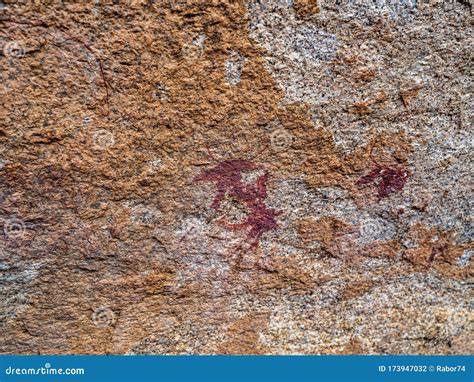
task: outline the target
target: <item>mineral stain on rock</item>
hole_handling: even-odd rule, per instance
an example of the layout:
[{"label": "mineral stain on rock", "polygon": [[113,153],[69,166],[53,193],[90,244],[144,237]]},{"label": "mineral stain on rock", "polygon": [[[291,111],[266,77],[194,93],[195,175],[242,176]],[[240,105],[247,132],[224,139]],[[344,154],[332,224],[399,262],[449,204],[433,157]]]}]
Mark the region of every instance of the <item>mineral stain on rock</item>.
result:
[{"label": "mineral stain on rock", "polygon": [[266,182],[268,177],[267,173],[258,177],[254,183],[244,183],[242,174],[261,169],[260,167],[253,163],[246,160],[239,159],[223,161],[215,167],[209,170],[205,170],[194,179],[196,181],[214,182],[217,186],[217,193],[211,205],[214,210],[220,210],[223,199],[227,196],[243,204],[249,211],[247,218],[243,221],[236,224],[232,224],[220,219],[219,223],[229,229],[234,230],[242,230],[249,229],[248,237],[252,241],[252,247],[258,246],[259,240],[263,234],[278,227],[276,217],[281,213],[266,206],[265,201],[267,194]]}]

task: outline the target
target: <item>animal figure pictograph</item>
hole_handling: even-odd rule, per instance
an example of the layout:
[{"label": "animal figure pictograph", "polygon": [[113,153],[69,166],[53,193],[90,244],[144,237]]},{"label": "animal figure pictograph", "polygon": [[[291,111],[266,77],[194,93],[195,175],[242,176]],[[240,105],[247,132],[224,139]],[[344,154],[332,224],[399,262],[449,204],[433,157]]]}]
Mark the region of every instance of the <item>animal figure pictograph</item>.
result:
[{"label": "animal figure pictograph", "polygon": [[370,153],[370,158],[373,163],[372,170],[366,175],[359,178],[356,183],[357,186],[364,186],[370,184],[375,183],[377,187],[377,197],[379,201],[384,198],[388,197],[391,193],[402,191],[410,174],[405,168],[401,168],[397,166],[390,167],[377,162],[373,155],[373,147]]},{"label": "animal figure pictograph", "polygon": [[218,220],[219,224],[231,230],[248,230],[248,239],[252,241],[251,247],[257,247],[263,234],[277,228],[278,224],[276,218],[281,212],[267,207],[265,201],[267,194],[267,184],[268,175],[266,172],[258,177],[255,181],[250,183],[244,182],[243,177],[245,173],[262,170],[263,168],[249,161],[242,159],[236,159],[232,160],[226,160],[211,169],[203,170],[194,180],[198,182],[211,182],[216,184],[217,192],[210,207],[218,211],[221,209],[222,203],[226,196],[231,198],[243,204],[249,212],[245,220],[236,224],[228,223],[222,218]]}]

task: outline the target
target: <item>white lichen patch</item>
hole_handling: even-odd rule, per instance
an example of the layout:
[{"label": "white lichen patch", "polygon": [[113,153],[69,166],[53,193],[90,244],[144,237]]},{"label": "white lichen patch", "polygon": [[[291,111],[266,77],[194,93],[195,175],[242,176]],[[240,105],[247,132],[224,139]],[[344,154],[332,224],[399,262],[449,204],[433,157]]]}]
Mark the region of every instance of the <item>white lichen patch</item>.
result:
[{"label": "white lichen patch", "polygon": [[473,249],[466,249],[463,253],[459,258],[458,261],[458,265],[461,267],[467,267],[470,263],[472,255],[472,254],[474,251]]},{"label": "white lichen patch", "polygon": [[193,38],[190,43],[187,43],[182,46],[182,53],[183,57],[187,60],[194,60],[198,59],[202,55],[204,48],[204,44],[206,37],[205,33],[201,33]]},{"label": "white lichen patch", "polygon": [[225,71],[226,82],[231,85],[237,85],[241,80],[241,74],[243,70],[246,59],[239,53],[235,51],[231,51],[227,60],[224,65]]},{"label": "white lichen patch", "polygon": [[206,34],[202,33],[201,33],[192,40],[192,44],[197,46],[201,48],[202,50],[204,47],[204,43],[206,39]]}]

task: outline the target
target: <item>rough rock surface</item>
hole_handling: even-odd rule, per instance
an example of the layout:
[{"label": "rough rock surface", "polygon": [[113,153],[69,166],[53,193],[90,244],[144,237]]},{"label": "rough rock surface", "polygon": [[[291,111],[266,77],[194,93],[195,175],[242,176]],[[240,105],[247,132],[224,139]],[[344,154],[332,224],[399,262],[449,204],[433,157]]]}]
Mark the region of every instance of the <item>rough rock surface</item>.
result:
[{"label": "rough rock surface", "polygon": [[472,67],[472,9],[469,2],[361,1],[270,0],[220,1],[77,2],[6,1],[0,4],[1,35],[0,210],[0,353],[34,354],[468,354],[474,349],[471,323],[473,134]]}]

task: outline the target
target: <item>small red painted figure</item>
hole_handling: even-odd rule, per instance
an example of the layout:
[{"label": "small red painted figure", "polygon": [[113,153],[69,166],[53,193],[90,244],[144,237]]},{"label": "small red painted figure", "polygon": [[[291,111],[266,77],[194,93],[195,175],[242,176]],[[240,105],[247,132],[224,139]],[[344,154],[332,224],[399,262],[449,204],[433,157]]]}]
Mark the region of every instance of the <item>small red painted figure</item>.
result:
[{"label": "small red painted figure", "polygon": [[205,170],[195,178],[195,181],[215,182],[217,187],[217,193],[211,205],[215,210],[219,210],[222,202],[226,195],[244,204],[249,212],[248,216],[243,222],[236,224],[231,224],[221,220],[218,222],[230,230],[238,230],[249,229],[248,238],[253,240],[252,247],[258,246],[259,240],[264,233],[277,228],[278,226],[276,218],[281,212],[266,207],[265,200],[267,196],[266,183],[268,177],[266,173],[258,177],[254,183],[245,183],[242,178],[243,174],[261,169],[262,168],[246,160],[236,159],[238,160],[227,160],[208,170]]},{"label": "small red painted figure", "polygon": [[377,164],[370,173],[360,178],[356,183],[358,185],[365,185],[373,182],[378,179],[377,191],[377,195],[379,200],[389,196],[391,193],[402,190],[406,183],[408,178],[408,171],[402,169],[394,168],[383,166]]}]

